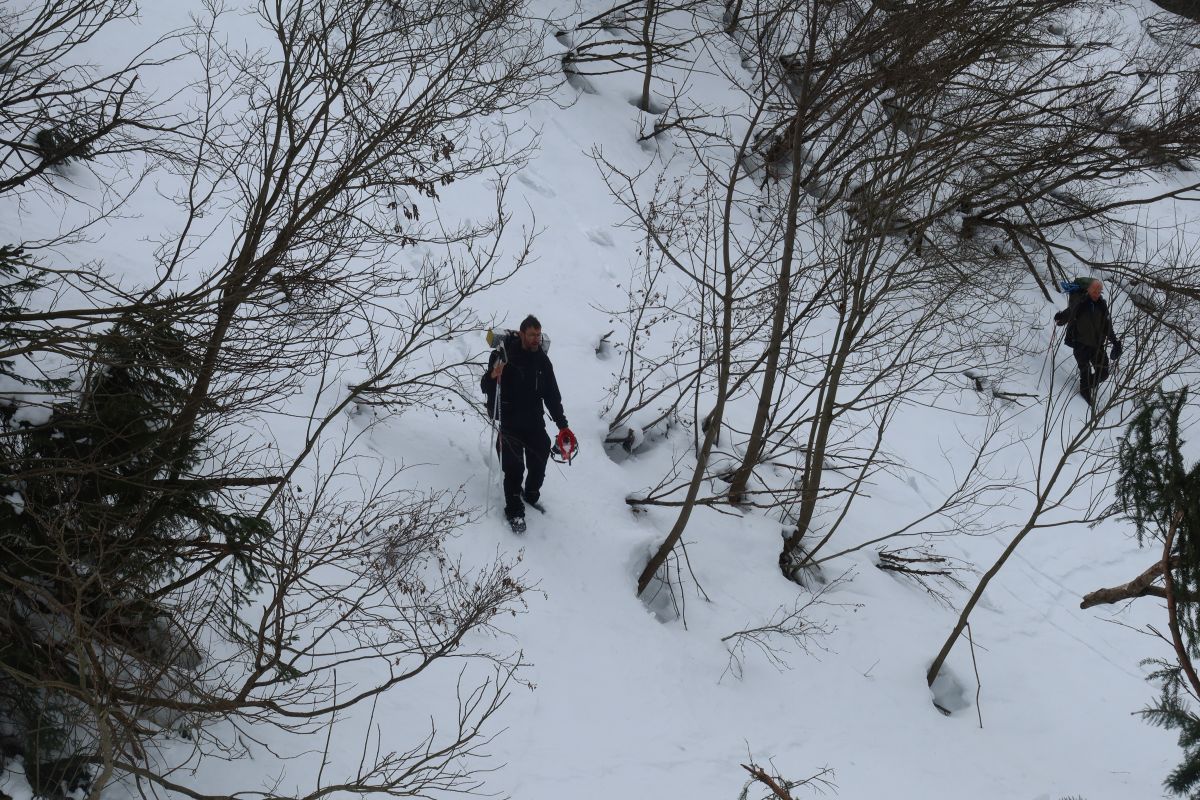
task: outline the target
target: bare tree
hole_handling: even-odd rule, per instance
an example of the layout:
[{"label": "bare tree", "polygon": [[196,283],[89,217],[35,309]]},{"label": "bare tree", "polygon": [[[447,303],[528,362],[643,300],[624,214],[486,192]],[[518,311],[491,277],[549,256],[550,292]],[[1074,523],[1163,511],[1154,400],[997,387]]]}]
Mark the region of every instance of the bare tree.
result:
[{"label": "bare tree", "polygon": [[[718,423],[722,452],[697,446],[709,463],[707,476],[680,482],[672,477],[629,502],[680,506],[717,504],[716,496],[687,490],[708,480],[728,481],[727,499],[745,508],[777,509],[790,530],[779,560],[786,575],[815,562],[873,476],[903,462],[889,450],[888,428],[909,403],[935,404],[968,373],[998,386],[1016,355],[1034,353],[1011,297],[1028,280],[1043,290],[1079,266],[1117,276],[1143,300],[1155,291],[1193,292],[1182,258],[1131,257],[1130,243],[1142,241],[1137,214],[1149,204],[1189,198],[1197,184],[1183,171],[1179,188],[1134,190],[1149,174],[1183,168],[1196,149],[1194,109],[1185,92],[1195,72],[1185,33],[1130,40],[1108,22],[1103,4],[1042,0],[1017,4],[743,3],[728,11],[727,27],[751,75],[729,75],[747,88],[748,112],[725,118],[728,128],[751,131],[750,146],[676,102],[677,119],[665,119],[656,132],[673,131],[712,169],[701,181],[725,186],[743,213],[712,215],[717,227],[731,226],[739,256],[755,252],[754,269],[736,268],[732,332],[708,324],[730,349],[720,414],[695,414],[700,431]],[[682,251],[702,240],[700,215],[686,212],[692,195],[678,185],[639,205],[637,216],[656,244]],[[984,476],[964,475],[934,514],[965,513],[996,486]],[[724,351],[718,346],[696,361],[696,398],[707,386],[703,369]],[[766,482],[756,472],[794,473],[795,480]],[[1066,27],[1068,11],[1089,22],[1077,32]],[[1038,399],[1000,390],[994,397],[1013,401]],[[1162,326],[1176,325],[1162,309],[1150,310]],[[679,372],[680,359],[665,354],[659,363]],[[752,174],[762,189],[756,197],[745,189]],[[742,427],[742,406],[752,398],[753,412]],[[619,189],[627,196],[639,191],[631,178]],[[989,458],[983,450],[970,462],[980,470]],[[834,522],[822,527],[817,515],[827,510]]]},{"label": "bare tree", "polygon": [[703,8],[703,4],[694,0],[626,0],[575,24],[571,30],[560,32],[560,38],[569,48],[562,60],[563,72],[574,79],[626,72],[641,71],[642,85],[635,105],[643,111],[657,114],[663,111],[653,99],[652,86],[658,70],[684,62],[690,47],[703,36],[690,27],[692,15]]},{"label": "bare tree", "polygon": [[[521,659],[467,645],[466,637],[518,603],[525,587],[510,563],[459,565],[444,544],[469,513],[456,499],[397,487],[388,466],[355,459],[355,435],[330,450],[330,439],[353,408],[372,404],[393,411],[460,389],[454,338],[478,327],[469,298],[513,274],[530,252],[528,234],[508,254],[503,189],[530,137],[503,120],[546,88],[539,24],[519,2],[410,4],[294,1],[257,7],[267,46],[239,51],[223,39],[224,18],[214,13],[184,38],[202,77],[192,88],[193,114],[163,123],[181,222],[159,240],[153,280],[125,288],[88,268],[60,272],[5,249],[4,353],[7,374],[32,380],[29,397],[5,409],[0,440],[9,519],[21,535],[6,543],[1,575],[6,639],[21,644],[0,657],[0,716],[28,735],[20,746],[40,791],[52,795],[83,774],[94,798],[115,780],[133,779],[144,791],[206,796],[187,775],[203,760],[238,758],[263,746],[264,726],[299,735],[325,734],[393,687],[455,658],[485,666],[464,672],[454,720],[405,745],[364,740],[369,757],[349,775],[317,774],[311,799],[336,791],[406,795],[477,790],[476,756]],[[495,178],[496,207],[460,224],[429,212],[457,180]],[[263,429],[284,419],[301,420],[298,448],[274,450]],[[43,312],[34,283],[81,300]],[[90,138],[98,159],[121,153],[100,149],[116,128]],[[29,161],[22,187],[47,170]],[[241,734],[231,739],[211,729],[218,720]],[[46,376],[37,371],[47,353],[59,360]],[[49,5],[65,14],[101,4]],[[267,785],[237,794],[270,795]],[[71,144],[57,162],[83,151]],[[166,744],[183,735],[191,749]]]},{"label": "bare tree", "polygon": [[[706,370],[713,366],[706,338],[696,338],[696,332],[704,328],[693,316],[696,308],[704,309],[703,297],[695,294],[696,287],[677,288],[670,278],[671,266],[657,249],[648,235],[641,249],[642,263],[636,267],[627,290],[628,303],[622,308],[600,310],[606,313],[622,331],[621,339],[610,346],[621,356],[620,368],[602,412],[608,420],[608,444],[620,446],[630,453],[643,442],[647,433],[663,428],[680,415],[689,393],[697,389]],[[665,350],[657,345],[665,338],[671,343]],[[668,326],[675,328],[663,335]]]},{"label": "bare tree", "polygon": [[[140,75],[180,55],[165,49],[172,37],[159,41],[114,68],[101,69],[78,61],[84,46],[122,26],[137,13],[131,0],[57,0],[13,5],[0,12],[0,194],[27,188],[31,180],[51,177],[64,163],[86,161],[108,162],[137,153],[169,153],[160,140],[179,124],[145,97],[138,85]],[[46,191],[48,181],[42,180],[39,190]]]},{"label": "bare tree", "polygon": [[815,611],[825,606],[846,604],[832,603],[825,598],[826,594],[848,580],[848,575],[844,574],[822,584],[808,597],[798,597],[788,605],[780,606],[769,619],[760,625],[748,627],[722,637],[729,655],[726,672],[740,679],[743,673],[747,648],[752,648],[759,653],[777,670],[790,669],[787,657],[792,645],[808,655],[814,647],[825,650],[821,640],[836,630],[826,623],[812,618]]},{"label": "bare tree", "polygon": [[[1188,345],[1173,329],[1147,317],[1139,316],[1126,319],[1125,340],[1136,342],[1136,351],[1125,360],[1093,412],[1081,421],[1065,413],[1064,396],[1070,398],[1073,385],[1047,393],[1029,450],[1026,484],[1017,486],[1029,500],[1021,521],[1003,552],[981,578],[927,672],[927,682],[932,685],[987,587],[1027,536],[1036,531],[1065,525],[1094,522],[1112,515],[1116,509],[1105,499],[1117,478],[1119,447],[1115,434],[1120,433],[1139,410],[1139,401],[1154,392],[1167,378],[1194,373],[1195,363]],[[1187,300],[1176,300],[1172,315],[1178,320],[1195,318],[1196,307]]]}]

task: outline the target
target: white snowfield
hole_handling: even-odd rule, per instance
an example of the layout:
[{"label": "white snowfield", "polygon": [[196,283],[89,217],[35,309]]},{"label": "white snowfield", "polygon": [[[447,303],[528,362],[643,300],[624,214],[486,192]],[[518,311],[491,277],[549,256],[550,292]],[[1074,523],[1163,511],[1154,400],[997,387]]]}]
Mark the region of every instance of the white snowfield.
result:
[{"label": "white snowfield", "polygon": [[[1136,714],[1157,696],[1140,661],[1172,654],[1166,641],[1142,634],[1167,627],[1163,603],[1153,598],[1080,610],[1083,594],[1135,578],[1162,553],[1138,547],[1128,522],[1048,525],[1109,501],[1107,477],[1083,485],[1044,528],[1032,530],[989,586],[931,691],[924,676],[971,593],[1027,519],[1040,433],[1050,426],[1050,447],[1085,418],[1069,349],[1049,345],[1051,306],[1031,279],[1013,293],[1016,345],[1000,379],[1004,390],[1037,398],[1010,405],[977,390],[971,378],[946,378],[934,398],[900,407],[885,439],[891,466],[871,476],[824,555],[851,550],[826,562],[807,588],[784,578],[777,563],[785,527],[777,515],[700,506],[685,531],[686,562],[672,561],[673,586],[636,595],[637,575],[676,521],[677,507],[629,505],[676,467],[684,480],[692,473],[695,439],[688,419],[628,454],[609,444],[609,392],[623,367],[622,351],[599,352],[602,338],[622,342],[621,310],[645,268],[646,240],[606,184],[604,161],[650,186],[659,174],[697,182],[696,155],[676,133],[640,141],[660,117],[635,108],[642,76],[633,71],[559,85],[505,125],[528,138],[527,163],[508,184],[511,249],[522,227],[537,232],[532,261],[504,283],[471,300],[480,318],[508,328],[534,313],[555,343],[550,355],[581,452],[570,466],[550,464],[542,494],[547,513],[527,515],[528,532],[515,537],[502,522],[500,480],[487,422],[474,406],[348,412],[327,432],[331,441],[354,434],[360,470],[403,467],[402,486],[456,492],[472,512],[451,545],[469,567],[500,556],[516,560],[532,591],[468,646],[524,660],[479,750],[480,791],[525,800],[731,800],[771,796],[743,765],[756,765],[792,781],[818,777],[794,795],[925,800],[1126,800],[1167,796],[1161,782],[1182,757],[1173,734],[1150,726]],[[264,728],[240,760],[191,759],[189,742],[164,739],[162,759],[186,765],[187,784],[212,795],[259,790],[286,798],[354,773],[365,753],[401,751],[452,725],[457,691],[492,675],[484,662],[447,660],[336,721],[331,736],[292,737]],[[175,178],[154,172],[134,193],[125,212],[59,252],[96,258],[128,285],[153,280],[150,254],[158,238],[177,230],[179,209],[163,200]],[[740,112],[744,100],[725,74],[742,68],[733,42],[718,38],[690,51],[696,67],[663,69],[653,89],[664,106],[676,92],[697,110]],[[109,187],[81,168],[53,177],[70,195],[0,208],[0,241],[37,239],[69,227]],[[964,534],[946,517],[915,525],[911,537],[858,547],[923,517],[950,492],[992,419],[1005,421],[988,468],[994,483]],[[331,409],[364,367],[348,362],[336,381],[306,380],[278,412],[264,413],[255,435],[286,453],[300,450],[308,408]],[[926,545],[957,564],[961,588],[942,581],[943,601],[912,580],[877,568],[877,551],[883,546]],[[492,183],[482,176],[440,188],[438,203],[420,198],[421,209],[447,226],[493,211]],[[768,652],[730,636],[762,626],[815,599],[804,615],[814,629],[803,643],[775,638]],[[183,25],[200,2],[145,3],[141,23],[121,28],[131,44]],[[570,25],[605,9],[594,0],[583,9],[538,6],[559,22],[544,31],[547,58],[561,59]],[[482,365],[488,354],[481,331],[453,338],[445,347]],[[185,59],[154,74],[165,92],[195,79]],[[225,33],[263,44],[255,17],[224,17]],[[0,775],[0,791],[16,800],[30,796],[19,774]],[[752,394],[729,411],[744,433],[753,414]],[[668,346],[672,332],[667,322],[646,332],[651,348]],[[838,517],[836,495],[813,521],[817,534]],[[661,289],[678,295],[689,282],[676,270]],[[1119,312],[1130,305],[1115,284],[1106,293]],[[1135,3],[1120,12],[1133,22],[1152,5]],[[366,678],[348,667],[338,677],[346,688]],[[135,788],[119,780],[104,793],[114,799]],[[399,252],[396,269],[415,264],[421,253]],[[723,438],[713,458],[737,458]],[[102,60],[118,49],[110,40],[92,55]],[[311,464],[294,479],[302,489],[315,473]],[[1191,217],[1184,203],[1154,208]],[[211,249],[231,232],[217,223]],[[1047,416],[1043,402],[1052,388],[1059,395]],[[703,494],[721,493],[721,482],[709,480]],[[698,400],[702,416],[713,395]]]}]

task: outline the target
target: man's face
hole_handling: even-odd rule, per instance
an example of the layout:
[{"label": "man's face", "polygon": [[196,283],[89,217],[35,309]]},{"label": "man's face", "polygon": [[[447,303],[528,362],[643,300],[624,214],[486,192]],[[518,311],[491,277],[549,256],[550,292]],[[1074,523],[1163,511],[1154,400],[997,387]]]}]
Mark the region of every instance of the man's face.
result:
[{"label": "man's face", "polygon": [[540,348],[542,332],[540,328],[531,326],[520,332],[520,335],[523,349],[529,351],[534,351]]},{"label": "man's face", "polygon": [[1088,287],[1088,296],[1094,301],[1099,299],[1103,289],[1103,285],[1101,281],[1095,279]]}]

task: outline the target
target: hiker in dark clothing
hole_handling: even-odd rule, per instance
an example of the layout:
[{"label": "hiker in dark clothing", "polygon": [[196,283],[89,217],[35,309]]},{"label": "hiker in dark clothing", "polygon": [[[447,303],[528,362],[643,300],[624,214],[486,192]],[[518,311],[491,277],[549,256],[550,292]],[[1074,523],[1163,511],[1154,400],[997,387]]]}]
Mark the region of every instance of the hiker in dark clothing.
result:
[{"label": "hiker in dark clothing", "polygon": [[1104,349],[1106,341],[1112,344],[1112,360],[1120,359],[1121,345],[1114,332],[1108,306],[1102,296],[1103,282],[1094,278],[1087,284],[1086,288],[1070,298],[1067,308],[1055,314],[1055,322],[1060,326],[1066,325],[1065,343],[1071,347],[1080,372],[1079,393],[1089,405],[1093,404],[1099,383],[1106,379],[1109,373],[1109,358]]},{"label": "hiker in dark clothing", "polygon": [[[546,432],[543,406],[558,427],[557,441],[560,452],[573,452],[577,447],[577,440],[569,428],[564,414],[561,397],[551,362],[541,346],[541,324],[531,315],[521,322],[520,331],[507,336],[493,351],[480,385],[488,400],[489,413],[499,421],[498,450],[504,475],[505,515],[515,530],[524,530],[524,500],[532,504],[538,503],[552,444]],[[498,387],[499,403],[495,402]]]}]

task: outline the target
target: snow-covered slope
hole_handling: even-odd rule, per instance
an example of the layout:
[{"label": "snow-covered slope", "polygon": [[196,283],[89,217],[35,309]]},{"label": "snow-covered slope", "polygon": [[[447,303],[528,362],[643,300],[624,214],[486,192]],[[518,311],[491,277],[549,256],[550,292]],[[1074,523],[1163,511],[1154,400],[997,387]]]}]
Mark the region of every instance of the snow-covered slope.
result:
[{"label": "snow-covered slope", "polygon": [[[498,473],[482,417],[415,410],[377,425],[358,443],[363,453],[410,466],[404,477],[418,487],[456,490],[478,511],[454,544],[468,561],[502,553],[518,557],[531,585],[525,612],[498,622],[503,634],[490,646],[522,653],[527,665],[494,721],[486,789],[525,800],[654,798],[735,799],[750,778],[742,764],[758,763],[795,781],[822,771],[843,798],[980,798],[1121,800],[1162,796],[1161,781],[1179,756],[1173,738],[1135,716],[1154,694],[1138,662],[1166,651],[1164,643],[1138,633],[1166,619],[1154,601],[1080,611],[1083,593],[1133,578],[1153,559],[1120,523],[1035,530],[1000,574],[971,618],[972,643],[960,642],[949,659],[939,700],[955,712],[946,717],[935,706],[924,675],[969,592],[950,587],[950,608],[914,583],[877,569],[871,547],[824,564],[826,588],[805,616],[815,627],[805,650],[778,639],[775,661],[751,645],[732,663],[729,636],[764,624],[813,599],[812,592],[784,579],[777,565],[781,525],[765,517],[698,508],[684,536],[690,569],[677,596],[647,604],[635,596],[636,577],[675,519],[670,507],[634,513],[625,497],[656,483],[675,458],[689,458],[692,433],[678,429],[652,449],[617,463],[605,454],[602,406],[619,362],[597,357],[597,341],[614,326],[604,309],[620,305],[639,258],[638,237],[604,183],[595,154],[632,172],[691,156],[667,143],[647,147],[637,139],[654,121],[630,102],[638,92],[637,76],[593,79],[594,94],[564,84],[528,112],[541,137],[510,187],[510,208],[520,223],[539,228],[535,262],[476,303],[480,313],[510,327],[533,312],[553,339],[551,356],[582,454],[571,466],[550,466],[544,492],[546,515],[530,514],[528,533],[517,538],[502,525]],[[908,463],[877,480],[847,523],[859,542],[924,512],[954,481],[952,453],[983,433],[983,399],[965,382],[948,394],[959,410],[908,409],[890,444]],[[425,731],[428,710],[451,698],[457,673],[449,666],[381,699],[373,720],[382,742],[410,743]],[[213,791],[280,780],[280,792],[309,785],[315,766],[303,760],[275,761],[263,751],[252,760],[210,768]],[[1000,534],[942,538],[938,549],[977,568],[961,575],[969,591],[1006,545],[1020,508],[999,506],[988,511]],[[169,216],[147,200],[137,224],[117,220],[94,254],[114,263],[144,248],[140,238]],[[1017,365],[1014,390],[1036,392],[1048,379],[1070,383],[1075,367],[1064,349],[1047,368],[1044,352]],[[698,106],[735,102],[724,78],[713,69],[679,77]],[[331,747],[331,771],[357,763],[366,719],[353,719]],[[485,186],[454,185],[438,211],[447,219],[490,201]],[[1030,337],[1041,337],[1049,308],[1029,287]],[[1028,453],[1014,446],[997,469],[1029,469]],[[1037,409],[1014,422],[1014,439],[1036,426]],[[285,446],[299,440],[283,420],[270,434]],[[482,339],[454,343],[484,360]],[[4,228],[28,231],[33,219],[8,219]],[[716,50],[709,56],[733,70],[733,55]],[[563,49],[548,30],[545,47],[552,56]],[[9,778],[0,787],[15,797],[23,791]]]},{"label": "snow-covered slope", "polygon": [[[627,494],[655,483],[674,455],[689,451],[691,435],[617,465],[599,447],[607,429],[597,410],[612,377],[613,362],[596,358],[594,344],[612,327],[597,306],[619,303],[638,245],[588,156],[594,149],[632,170],[665,158],[633,141],[648,122],[630,103],[637,87],[614,80],[595,80],[597,95],[560,90],[566,109],[543,103],[532,111],[543,131],[538,154],[517,180],[543,231],[538,262],[488,299],[496,316],[513,324],[527,313],[537,313],[554,339],[552,352],[571,425],[583,441],[584,455],[569,467],[551,467],[544,493],[550,513],[530,516],[527,536],[516,539],[498,522],[498,474],[489,475],[488,453],[479,423],[424,432],[413,454],[415,427],[405,423],[375,436],[382,450],[438,462],[428,481],[465,484],[477,504],[491,503],[492,514],[466,530],[464,548],[523,550],[525,568],[545,596],[532,598],[528,612],[506,626],[530,663],[531,692],[517,691],[503,712],[508,729],[491,748],[506,766],[488,785],[521,798],[736,798],[748,777],[741,765],[756,760],[797,781],[829,766],[840,797],[962,798],[1155,797],[1175,754],[1173,739],[1133,716],[1151,696],[1138,662],[1163,646],[1129,629],[1160,620],[1152,602],[1114,610],[1079,611],[1084,592],[1131,578],[1151,560],[1118,524],[1036,531],[998,578],[972,618],[974,654],[965,642],[952,653],[948,671],[962,688],[962,704],[951,718],[936,710],[923,676],[967,593],[953,591],[954,610],[942,606],[916,585],[877,570],[870,548],[827,565],[827,577],[844,576],[808,616],[836,631],[815,636],[808,654],[782,643],[783,670],[751,648],[740,678],[731,672],[723,637],[767,622],[810,596],[781,577],[776,564],[781,526],[770,520],[699,510],[684,536],[698,588],[686,581],[684,619],[659,617],[633,596],[636,576],[675,518],[669,509],[634,515],[623,501]],[[949,416],[910,413],[898,451],[913,456],[913,471],[875,488],[854,521],[865,539],[900,517],[922,512],[952,478],[939,450],[961,446]],[[950,551],[985,570],[1008,542],[1006,537],[954,541]],[[692,78],[692,95],[724,97],[716,77]],[[1070,382],[1074,367],[1065,351],[1056,356],[1056,380]],[[1035,389],[1045,362],[1031,358],[1022,389]],[[977,411],[978,395],[963,386],[960,402]],[[1042,301],[1029,292],[1031,315],[1046,314]],[[983,423],[958,420],[972,437]]]}]

